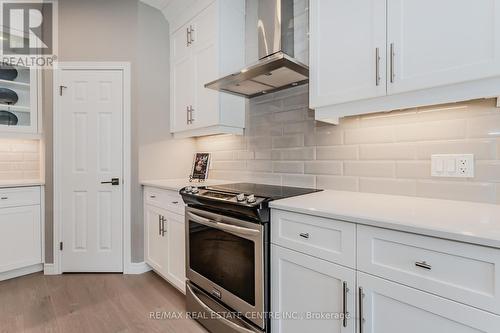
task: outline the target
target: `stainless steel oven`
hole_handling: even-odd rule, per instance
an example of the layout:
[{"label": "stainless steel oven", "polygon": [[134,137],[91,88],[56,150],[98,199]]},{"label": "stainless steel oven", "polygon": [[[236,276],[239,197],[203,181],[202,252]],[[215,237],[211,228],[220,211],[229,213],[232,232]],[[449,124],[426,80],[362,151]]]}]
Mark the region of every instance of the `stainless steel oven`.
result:
[{"label": "stainless steel oven", "polygon": [[[218,332],[258,332],[266,329],[267,323],[265,316],[266,307],[267,273],[267,253],[265,249],[266,243],[266,225],[252,222],[191,207],[186,207],[186,261],[188,285],[187,295],[189,307],[213,314],[220,311],[221,306],[212,300],[217,300],[234,313],[238,313],[247,319],[231,319],[215,317],[223,323],[212,320],[212,324],[227,327],[227,330],[219,328],[212,330]],[[245,322],[250,322],[260,329],[255,329]]]}]

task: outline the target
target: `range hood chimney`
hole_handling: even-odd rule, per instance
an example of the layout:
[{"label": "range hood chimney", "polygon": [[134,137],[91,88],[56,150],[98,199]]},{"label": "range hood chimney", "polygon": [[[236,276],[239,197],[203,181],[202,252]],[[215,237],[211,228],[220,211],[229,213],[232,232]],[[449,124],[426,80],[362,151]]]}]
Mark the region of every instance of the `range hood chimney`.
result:
[{"label": "range hood chimney", "polygon": [[[304,84],[309,83],[309,67],[294,58],[295,50],[296,31],[295,26],[294,0],[258,0],[258,31],[259,59],[257,63],[228,76],[206,84],[205,87],[216,90],[250,98]],[[308,38],[304,32],[304,39]]]}]

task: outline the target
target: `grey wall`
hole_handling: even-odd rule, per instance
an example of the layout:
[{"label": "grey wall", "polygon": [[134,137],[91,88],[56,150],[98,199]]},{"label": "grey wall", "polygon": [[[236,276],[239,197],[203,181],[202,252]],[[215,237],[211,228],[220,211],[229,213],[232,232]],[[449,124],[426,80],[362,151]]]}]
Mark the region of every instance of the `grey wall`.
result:
[{"label": "grey wall", "polygon": [[[139,183],[139,150],[142,143],[169,139],[168,129],[169,79],[168,67],[169,59],[169,35],[168,24],[160,12],[136,0],[59,0],[59,61],[126,61],[131,63],[132,87],[132,258],[133,262],[143,262],[143,241],[142,192]],[[53,226],[52,199],[53,193],[52,178],[52,71],[44,71],[44,140],[46,144],[46,261],[53,262],[52,241]],[[157,137],[155,133],[165,133]],[[161,153],[168,154],[168,150]]]}]

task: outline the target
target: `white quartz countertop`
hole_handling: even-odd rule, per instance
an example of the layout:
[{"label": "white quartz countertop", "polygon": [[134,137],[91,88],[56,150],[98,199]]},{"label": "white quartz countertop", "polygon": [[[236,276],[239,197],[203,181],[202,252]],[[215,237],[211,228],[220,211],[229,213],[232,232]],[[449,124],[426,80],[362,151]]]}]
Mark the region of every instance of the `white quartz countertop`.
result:
[{"label": "white quartz countertop", "polygon": [[351,192],[334,191],[328,190],[311,194],[274,201],[269,204],[272,208],[329,218],[361,224],[409,232],[493,247],[500,248],[500,205],[434,199]]},{"label": "white quartz countertop", "polygon": [[4,188],[23,187],[38,186],[42,186],[45,184],[44,181],[38,180],[1,180],[0,183],[0,188]]},{"label": "white quartz countertop", "polygon": [[140,182],[143,185],[162,189],[178,191],[187,186],[210,186],[226,184],[230,183],[234,183],[234,181],[229,181],[210,179],[202,182],[194,181],[191,182],[187,179],[164,179],[160,180],[144,180]]}]

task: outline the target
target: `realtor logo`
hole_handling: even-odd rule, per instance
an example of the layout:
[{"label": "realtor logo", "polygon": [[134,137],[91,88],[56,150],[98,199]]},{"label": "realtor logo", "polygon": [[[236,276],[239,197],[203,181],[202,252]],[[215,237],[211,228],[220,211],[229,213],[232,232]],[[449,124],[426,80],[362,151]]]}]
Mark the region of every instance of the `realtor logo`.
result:
[{"label": "realtor logo", "polygon": [[[8,1],[1,0],[2,20],[2,60],[12,64],[14,59],[16,63],[13,65],[38,66],[43,67],[51,65],[55,58],[57,38],[56,31],[57,33],[57,0],[49,1],[46,0]],[[6,56],[9,60],[5,61]]]}]

